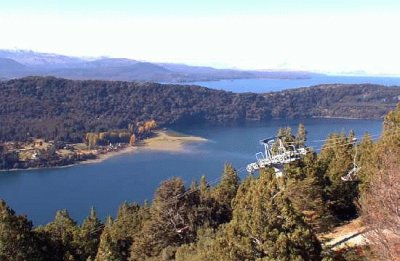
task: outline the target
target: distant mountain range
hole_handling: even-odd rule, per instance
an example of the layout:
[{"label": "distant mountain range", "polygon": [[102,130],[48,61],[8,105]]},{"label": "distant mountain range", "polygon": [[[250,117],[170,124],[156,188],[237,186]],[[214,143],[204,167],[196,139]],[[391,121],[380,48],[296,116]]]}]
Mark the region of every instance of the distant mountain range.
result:
[{"label": "distant mountain range", "polygon": [[251,71],[227,69],[217,69],[209,67],[194,66],[190,66],[182,64],[162,63],[152,63],[123,58],[83,58],[21,50],[0,50],[0,80],[3,80],[28,76],[52,76],[61,77],[69,79],[82,80],[90,79],[101,80],[140,81],[169,82],[188,82],[230,79],[268,78],[279,79],[305,79],[316,75],[315,73],[298,71]]}]

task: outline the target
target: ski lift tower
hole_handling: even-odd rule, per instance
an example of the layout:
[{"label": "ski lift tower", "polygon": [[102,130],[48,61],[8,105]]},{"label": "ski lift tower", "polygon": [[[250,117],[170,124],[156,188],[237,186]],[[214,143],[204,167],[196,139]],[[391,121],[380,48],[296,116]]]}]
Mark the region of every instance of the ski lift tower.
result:
[{"label": "ski lift tower", "polygon": [[296,144],[285,145],[283,141],[284,137],[271,137],[260,141],[260,144],[264,146],[264,152],[260,152],[256,153],[256,162],[251,163],[247,165],[246,170],[251,173],[262,168],[273,167],[277,176],[283,176],[283,165],[298,160],[302,155],[306,155],[307,151],[304,146],[294,145]]}]

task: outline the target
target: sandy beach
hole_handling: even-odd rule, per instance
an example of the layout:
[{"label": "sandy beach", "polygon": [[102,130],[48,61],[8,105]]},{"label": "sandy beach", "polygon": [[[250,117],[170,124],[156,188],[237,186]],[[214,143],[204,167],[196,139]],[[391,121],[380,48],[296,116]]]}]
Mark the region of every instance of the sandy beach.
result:
[{"label": "sandy beach", "polygon": [[161,151],[168,152],[185,152],[185,144],[197,142],[204,142],[208,140],[202,137],[190,136],[165,130],[158,130],[154,132],[154,136],[140,141],[134,146],[128,146],[116,151],[109,152],[104,154],[100,154],[96,159],[79,162],[79,164],[85,164],[98,163],[113,157],[124,154],[137,152],[141,150]]},{"label": "sandy beach", "polygon": [[194,136],[188,136],[173,132],[162,130],[158,130],[160,131],[155,131],[155,136],[142,141],[138,144],[140,149],[152,150],[157,151],[181,152],[185,151],[184,145],[189,143],[200,142],[204,142],[208,140],[203,138]]}]

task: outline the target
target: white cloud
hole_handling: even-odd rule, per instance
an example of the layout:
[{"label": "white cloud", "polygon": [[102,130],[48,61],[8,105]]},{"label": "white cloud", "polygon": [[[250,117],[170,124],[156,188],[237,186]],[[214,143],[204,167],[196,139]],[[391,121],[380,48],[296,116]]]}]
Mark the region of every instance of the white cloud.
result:
[{"label": "white cloud", "polygon": [[23,15],[0,14],[0,30],[2,37],[0,48],[17,48],[82,56],[97,56],[106,55],[116,57],[126,57],[143,60],[166,62],[179,62],[204,65],[219,65],[242,68],[271,69],[278,68],[297,69],[327,72],[340,72],[363,71],[376,74],[400,74],[400,37],[396,32],[396,27],[400,22],[400,17],[395,15],[377,15],[363,14],[334,16],[328,15],[254,16],[126,16],[122,17],[112,16],[101,16]]}]

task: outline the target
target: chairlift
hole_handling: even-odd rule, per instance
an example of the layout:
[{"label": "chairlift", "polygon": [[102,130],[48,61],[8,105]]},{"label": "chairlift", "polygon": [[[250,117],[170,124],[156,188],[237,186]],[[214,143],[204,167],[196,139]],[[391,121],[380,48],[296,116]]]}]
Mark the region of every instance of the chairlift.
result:
[{"label": "chairlift", "polygon": [[349,181],[353,181],[355,177],[359,171],[361,167],[360,167],[356,164],[357,154],[357,145],[356,143],[357,139],[355,138],[353,138],[353,144],[355,148],[355,152],[353,160],[353,167],[346,175],[341,177],[341,180],[345,182]]},{"label": "chairlift", "polygon": [[[256,153],[256,162],[251,163],[247,165],[246,170],[250,173],[260,169],[260,168],[273,167],[277,176],[283,176],[283,165],[298,160],[301,156],[306,154],[307,152],[304,146],[290,144],[285,146],[285,144],[283,141],[284,137],[271,137],[260,141],[260,144],[264,146],[264,153],[260,152]],[[277,145],[276,151],[272,149]]]},{"label": "chairlift", "polygon": [[182,233],[189,229],[189,226],[187,225],[180,228],[177,228],[176,231],[178,234]]},{"label": "chairlift", "polygon": [[170,208],[168,211],[168,212],[170,216],[170,222],[173,226],[176,233],[180,235],[181,234],[186,231],[190,228],[189,225],[185,224],[185,222],[183,218],[180,214],[179,212],[175,212],[174,209]]}]

